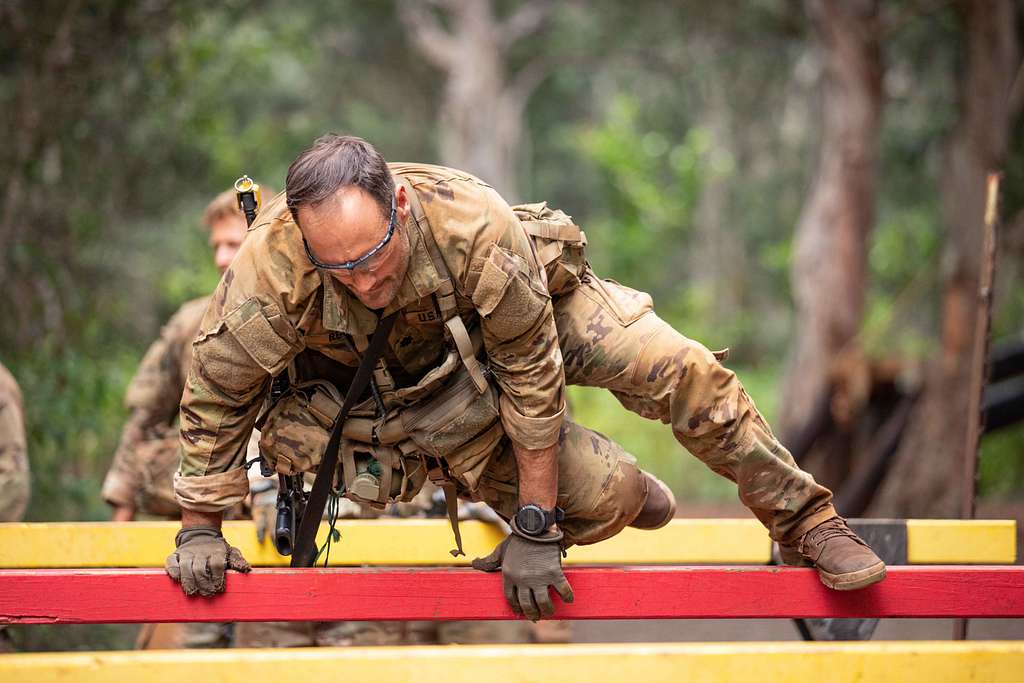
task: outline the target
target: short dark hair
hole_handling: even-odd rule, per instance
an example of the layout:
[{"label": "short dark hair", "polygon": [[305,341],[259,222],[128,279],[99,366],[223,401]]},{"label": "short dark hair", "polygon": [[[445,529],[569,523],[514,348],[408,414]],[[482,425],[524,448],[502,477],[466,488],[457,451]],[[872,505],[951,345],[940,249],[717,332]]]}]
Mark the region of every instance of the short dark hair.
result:
[{"label": "short dark hair", "polygon": [[383,213],[389,212],[395,190],[394,181],[383,157],[371,144],[358,137],[330,133],[317,138],[311,147],[301,153],[290,165],[286,179],[287,205],[294,220],[298,223],[298,209],[304,206],[313,207],[330,197],[341,187],[350,186],[358,187],[369,193],[379,204]]}]

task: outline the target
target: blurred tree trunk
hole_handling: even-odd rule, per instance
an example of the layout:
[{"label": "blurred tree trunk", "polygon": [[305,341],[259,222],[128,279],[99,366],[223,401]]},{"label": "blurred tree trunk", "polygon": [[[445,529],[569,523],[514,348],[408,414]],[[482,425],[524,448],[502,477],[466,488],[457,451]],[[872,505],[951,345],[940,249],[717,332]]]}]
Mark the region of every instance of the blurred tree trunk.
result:
[{"label": "blurred tree trunk", "polygon": [[969,400],[968,391],[981,254],[986,172],[1002,168],[1007,150],[1011,116],[1008,98],[1019,63],[1015,11],[1013,0],[962,0],[958,5],[964,30],[965,62],[960,84],[961,116],[948,141],[941,190],[944,218],[947,229],[943,276],[941,352],[928,367],[923,394],[888,477],[878,493],[871,512],[889,516],[957,516],[963,482],[961,476]]},{"label": "blurred tree trunk", "polygon": [[[733,133],[732,111],[721,87],[709,87],[705,95],[705,112],[699,125],[710,137],[709,154],[695,211],[695,239],[691,250],[680,250],[680,257],[687,260],[679,264],[680,272],[689,272],[691,282],[704,295],[711,297],[712,304],[701,309],[708,316],[704,322],[713,329],[734,319],[742,309],[748,268],[743,241],[728,220],[729,194],[731,181],[728,171],[722,169],[723,164],[731,165],[736,155],[736,137]],[[695,47],[712,52],[718,45],[704,43]],[[715,344],[729,345],[729,340],[724,338]]]},{"label": "blurred tree trunk", "polygon": [[[555,6],[552,0],[532,0],[523,3],[505,19],[497,17],[493,0],[462,2],[451,0],[404,0],[400,6],[400,15],[408,33],[424,57],[447,75],[439,116],[440,154],[443,162],[478,175],[511,201],[519,200],[517,176],[524,130],[524,110],[530,95],[548,72],[549,64],[537,58],[513,74],[509,74],[508,51],[519,41],[539,31]],[[444,22],[432,8],[440,8]]]},{"label": "blurred tree trunk", "polygon": [[[827,398],[834,360],[849,349],[859,332],[864,311],[867,258],[867,238],[875,221],[876,166],[882,105],[882,66],[878,4],[873,0],[852,0],[845,2],[810,0],[805,4],[825,61],[822,89],[823,138],[820,147],[817,174],[797,226],[792,270],[792,283],[796,305],[795,344],[784,381],[779,424],[784,441],[791,441]],[[832,458],[826,464],[843,467],[844,457]],[[842,476],[843,472],[833,472],[826,480]]]},{"label": "blurred tree trunk", "polygon": [[[155,0],[145,3],[119,3],[82,0],[60,3],[9,0],[0,4],[0,81],[0,129],[6,133],[0,147],[0,309],[5,323],[0,328],[0,345],[29,348],[50,337],[65,344],[70,308],[88,309],[93,303],[82,284],[97,276],[83,264],[82,253],[94,231],[110,239],[105,227],[119,192],[129,196],[125,181],[133,177],[123,158],[134,104],[149,87],[127,88],[125,83],[145,83],[143,78],[133,78],[159,61],[170,43],[177,15],[171,0]],[[145,40],[138,38],[146,26]]]}]

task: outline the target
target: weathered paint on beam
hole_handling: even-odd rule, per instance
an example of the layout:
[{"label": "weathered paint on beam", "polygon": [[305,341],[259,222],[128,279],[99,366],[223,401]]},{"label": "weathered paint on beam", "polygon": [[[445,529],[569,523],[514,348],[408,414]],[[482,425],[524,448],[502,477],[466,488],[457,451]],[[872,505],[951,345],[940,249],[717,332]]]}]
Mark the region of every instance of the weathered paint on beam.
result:
[{"label": "weathered paint on beam", "polygon": [[[140,522],[132,523],[0,523],[0,568],[161,567],[170,550],[179,524],[172,522]],[[766,564],[771,553],[766,531],[753,519],[677,519],[661,530],[650,532],[627,529],[612,539],[593,545],[570,549],[566,564]],[[460,524],[467,556],[453,560],[448,551],[453,545],[451,532],[445,520],[347,520],[340,523],[342,542],[332,545],[331,564],[335,566],[385,565],[410,566],[466,564],[473,557],[487,554],[502,537],[498,528],[475,520]],[[986,564],[1011,563],[1016,559],[1015,521],[910,520],[908,524],[909,563]],[[254,566],[286,566],[289,560],[278,555],[269,541],[258,544],[252,522],[226,522],[224,528],[228,539]],[[321,542],[326,536],[326,524],[321,527]]]},{"label": "weathered paint on beam", "polygon": [[758,681],[777,683],[863,683],[958,683],[969,680],[990,683],[1018,683],[1024,670],[1024,643],[1017,641],[959,642],[904,642],[856,643],[694,643],[466,646],[350,648],[316,648],[261,650],[194,650],[151,652],[109,652],[6,655],[0,658],[0,680],[39,683],[138,683],[179,683],[183,681],[216,681],[220,683],[281,683],[285,681],[324,681],[340,679],[358,681],[474,683],[497,680],[507,683],[541,683],[582,680],[591,683],[632,680],[648,683],[722,683]]},{"label": "weathered paint on beam", "polygon": [[[499,575],[464,569],[262,569],[245,575],[229,572],[226,592],[213,598],[188,597],[160,570],[0,570],[0,623],[92,623],[196,621],[459,620],[515,618],[504,599]],[[575,592],[576,602],[557,606],[557,616],[566,619],[915,617],[1024,617],[1024,567],[921,567],[892,567],[885,581],[858,592],[836,592],[823,587],[813,569],[766,567],[655,567],[577,568],[566,572]]]}]

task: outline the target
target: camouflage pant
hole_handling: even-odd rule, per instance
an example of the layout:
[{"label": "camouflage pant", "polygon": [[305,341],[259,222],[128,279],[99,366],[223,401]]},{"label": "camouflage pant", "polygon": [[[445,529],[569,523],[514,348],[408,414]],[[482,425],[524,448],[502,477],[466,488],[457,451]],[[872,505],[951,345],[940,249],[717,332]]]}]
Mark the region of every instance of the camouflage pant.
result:
[{"label": "camouflage pant", "polygon": [[23,517],[30,498],[30,478],[27,470],[4,471],[4,463],[0,462],[0,522],[13,522],[20,521]]},{"label": "camouflage pant", "polygon": [[551,623],[546,624],[544,632],[536,633],[538,625],[523,621],[426,622],[413,621],[409,622],[271,622],[238,623],[235,628],[235,647],[386,646],[436,644],[526,643],[532,642],[568,642],[567,622],[552,622],[563,627],[551,634]]},{"label": "camouflage pant", "polygon": [[[567,384],[608,388],[626,408],[642,416],[670,424],[678,441],[711,469],[737,483],[740,499],[769,530],[773,539],[788,543],[835,514],[830,492],[802,470],[775,437],[736,377],[704,346],[679,334],[653,312],[650,296],[615,283],[598,279],[588,267],[579,287],[555,300],[554,307]],[[602,435],[568,420],[562,430],[559,463],[559,503],[566,511],[566,538],[576,543],[592,543],[615,534],[634,519],[646,499],[646,485],[631,455]],[[504,515],[514,514],[517,503],[515,495],[516,468],[511,449],[507,449],[487,468],[479,496]]]},{"label": "camouflage pant", "polygon": [[136,649],[151,650],[194,648],[203,649],[228,647],[231,641],[231,624],[221,623],[189,622],[191,623],[157,623],[143,624],[136,638]]}]

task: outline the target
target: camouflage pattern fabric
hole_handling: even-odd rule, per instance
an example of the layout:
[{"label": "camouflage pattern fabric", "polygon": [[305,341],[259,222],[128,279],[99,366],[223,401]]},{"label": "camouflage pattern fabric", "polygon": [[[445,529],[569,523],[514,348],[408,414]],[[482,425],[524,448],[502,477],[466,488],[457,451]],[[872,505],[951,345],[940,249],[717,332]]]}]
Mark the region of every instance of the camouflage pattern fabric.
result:
[{"label": "camouflage pattern fabric", "polygon": [[21,393],[13,375],[0,363],[0,522],[16,522],[22,519],[30,498],[30,473],[27,452],[23,405]]},{"label": "camouflage pattern fabric", "polygon": [[168,517],[181,516],[173,491],[173,476],[179,464],[177,420],[180,400],[192,357],[192,342],[199,330],[201,319],[211,298],[204,297],[184,304],[171,318],[161,331],[160,336],[148,349],[126,392],[125,403],[131,412],[123,428],[120,442],[102,488],[102,496],[109,504],[134,507],[145,513]]},{"label": "camouflage pattern fabric", "polygon": [[[30,498],[30,472],[27,452],[23,405],[21,393],[13,375],[0,363],[0,522],[16,522],[22,519]],[[0,625],[0,654],[14,652],[15,648],[5,627]]]},{"label": "camouflage pattern fabric", "polygon": [[[711,469],[736,483],[741,501],[759,518],[775,540],[790,541],[835,515],[830,491],[816,483],[811,475],[799,469],[789,452],[779,443],[736,376],[722,364],[724,353],[718,355],[674,330],[654,313],[650,296],[609,280],[600,280],[588,266],[577,289],[555,300],[555,315],[567,384],[600,387],[610,390],[627,410],[670,425],[677,440]],[[591,443],[595,455],[604,448],[599,434]]]}]

